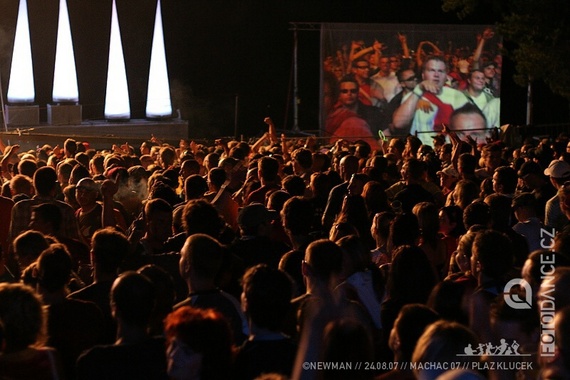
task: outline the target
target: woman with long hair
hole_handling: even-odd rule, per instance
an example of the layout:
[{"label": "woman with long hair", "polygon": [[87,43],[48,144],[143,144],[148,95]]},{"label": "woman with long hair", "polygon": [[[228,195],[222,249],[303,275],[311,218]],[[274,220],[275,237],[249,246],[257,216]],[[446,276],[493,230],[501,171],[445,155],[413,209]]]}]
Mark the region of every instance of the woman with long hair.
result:
[{"label": "woman with long hair", "polygon": [[371,222],[369,220],[365,202],[363,197],[359,195],[347,195],[344,199],[341,210],[335,222],[335,223],[344,222],[348,223],[354,226],[363,242],[368,249],[373,249],[375,245],[374,239],[372,237],[370,232]]}]

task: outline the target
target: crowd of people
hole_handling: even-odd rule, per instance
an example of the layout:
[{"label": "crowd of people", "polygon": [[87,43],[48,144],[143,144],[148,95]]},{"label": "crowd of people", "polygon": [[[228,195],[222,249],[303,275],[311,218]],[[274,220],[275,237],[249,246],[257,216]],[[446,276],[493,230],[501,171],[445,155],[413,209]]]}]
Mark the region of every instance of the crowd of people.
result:
[{"label": "crowd of people", "polygon": [[340,138],[360,137],[374,146],[379,134],[389,136],[405,136],[410,133],[418,136],[424,144],[430,144],[431,134],[441,131],[444,125],[449,125],[453,113],[477,114],[477,118],[456,122],[455,130],[483,142],[491,129],[499,126],[501,66],[500,43],[496,47],[489,42],[496,36],[492,28],[487,28],[478,35],[472,48],[466,46],[442,48],[429,41],[421,41],[415,52],[409,48],[407,36],[399,33],[397,37],[400,44],[396,49],[376,40],[368,46],[363,40],[353,40],[350,48],[339,49],[335,56],[330,55],[325,58],[323,69],[325,132],[332,142]]},{"label": "crowd of people", "polygon": [[[136,148],[127,144],[100,151],[90,148],[88,143],[67,139],[62,145],[21,152],[19,146],[0,143],[2,192],[0,199],[0,378],[5,379],[415,379],[493,378],[502,379],[570,378],[570,271],[570,140],[567,134],[540,140],[529,138],[516,147],[491,137],[483,143],[446,127],[427,144],[415,136],[389,138],[374,147],[362,140],[321,145],[316,138],[279,138],[271,120],[267,118],[268,132],[253,143],[218,140],[211,146],[183,140],[176,147],[153,138]],[[541,338],[541,313],[549,310],[553,318],[548,328],[556,338],[552,342]],[[530,300],[528,308],[513,308],[508,299]],[[504,287],[516,278],[524,279],[528,285]],[[464,369],[446,373],[451,363]],[[555,300],[547,310],[543,301]],[[504,367],[491,365],[502,360]]]}]

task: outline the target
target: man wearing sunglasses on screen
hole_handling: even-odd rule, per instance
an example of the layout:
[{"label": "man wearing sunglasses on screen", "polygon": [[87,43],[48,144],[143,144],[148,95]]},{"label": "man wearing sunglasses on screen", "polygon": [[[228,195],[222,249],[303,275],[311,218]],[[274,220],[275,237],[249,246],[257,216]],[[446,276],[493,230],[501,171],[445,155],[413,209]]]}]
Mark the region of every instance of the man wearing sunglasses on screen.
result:
[{"label": "man wearing sunglasses on screen", "polygon": [[386,124],[383,126],[385,135],[390,136],[408,136],[411,126],[411,121],[406,125],[402,125],[397,129],[394,128],[394,124],[392,122],[392,118],[394,113],[397,109],[412,93],[418,82],[418,78],[413,69],[402,69],[395,74],[400,85],[400,90],[388,103],[384,111],[385,120]]},{"label": "man wearing sunglasses on screen", "polygon": [[363,140],[367,142],[374,148],[378,147],[376,136],[382,114],[379,108],[368,106],[359,101],[359,92],[360,86],[354,77],[350,76],[344,76],[339,83],[339,95],[338,100],[333,109],[326,119],[325,128],[326,135],[331,138],[330,142],[333,143],[340,138],[350,141],[353,140]]},{"label": "man wearing sunglasses on screen", "polygon": [[352,75],[359,85],[359,101],[365,105],[377,107],[382,107],[386,101],[383,88],[380,84],[370,78],[370,64],[367,59],[362,58],[352,62],[351,71]]},{"label": "man wearing sunglasses on screen", "polygon": [[411,128],[410,133],[415,134],[417,133],[423,144],[428,145],[432,145],[431,136],[434,132],[439,132],[442,128],[442,124],[449,124],[451,114],[455,110],[461,107],[468,102],[467,97],[459,91],[445,85],[447,78],[447,66],[445,60],[439,56],[429,56],[424,62],[422,69],[422,76],[412,93],[393,114],[393,124],[396,129],[401,129],[407,127],[411,121]]}]

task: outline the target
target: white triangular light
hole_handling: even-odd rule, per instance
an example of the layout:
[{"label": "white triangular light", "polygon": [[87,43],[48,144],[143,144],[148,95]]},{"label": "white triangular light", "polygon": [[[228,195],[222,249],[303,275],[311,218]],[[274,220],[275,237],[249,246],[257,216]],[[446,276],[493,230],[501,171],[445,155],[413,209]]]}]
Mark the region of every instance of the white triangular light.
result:
[{"label": "white triangular light", "polygon": [[27,0],[20,0],[18,14],[10,74],[7,94],[8,102],[13,103],[33,103],[35,98],[34,80],[31,47],[27,4]]},{"label": "white triangular light", "polygon": [[159,118],[170,117],[172,114],[172,110],[165,49],[164,40],[160,0],[158,0],[155,21],[151,54],[150,66],[147,97],[146,114],[146,118]]},{"label": "white triangular light", "polygon": [[54,79],[52,97],[54,103],[65,102],[78,102],[79,98],[78,91],[77,77],[72,39],[67,4],[67,0],[60,0],[58,29],[55,62]]},{"label": "white triangular light", "polygon": [[122,46],[121,37],[115,0],[113,0],[110,39],[108,69],[105,104],[105,118],[110,119],[130,119],[130,108],[128,88],[126,72]]}]

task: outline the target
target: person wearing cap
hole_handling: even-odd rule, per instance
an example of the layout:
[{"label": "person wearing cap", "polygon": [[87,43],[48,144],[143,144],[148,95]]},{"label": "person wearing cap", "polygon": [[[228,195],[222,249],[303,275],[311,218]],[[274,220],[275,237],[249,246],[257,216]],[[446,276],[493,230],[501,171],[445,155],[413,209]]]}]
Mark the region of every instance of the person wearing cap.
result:
[{"label": "person wearing cap", "polygon": [[33,207],[43,203],[50,203],[54,204],[61,210],[62,214],[61,234],[66,237],[72,239],[81,240],[77,221],[72,207],[64,202],[56,200],[57,184],[57,176],[56,171],[51,167],[45,166],[38,169],[34,175],[33,182],[36,194],[32,199],[23,200],[15,204],[12,210],[11,216],[10,235],[11,240],[15,239],[20,233],[28,229],[31,217]]},{"label": "person wearing cap", "polygon": [[440,179],[440,185],[442,189],[443,194],[447,197],[453,190],[455,186],[459,179],[459,174],[455,168],[451,165],[450,165],[437,172]]},{"label": "person wearing cap", "polygon": [[562,160],[553,160],[544,172],[545,175],[549,176],[551,184],[552,184],[558,192],[546,202],[545,209],[544,224],[549,227],[554,228],[559,231],[568,223],[568,219],[561,209],[559,191],[566,181],[570,180],[570,164]]},{"label": "person wearing cap", "polygon": [[518,172],[518,176],[522,179],[524,186],[530,190],[537,200],[537,213],[540,219],[543,220],[545,214],[546,202],[554,196],[556,195],[556,190],[552,184],[547,180],[544,174],[544,171],[536,161],[526,161],[521,167]]}]

